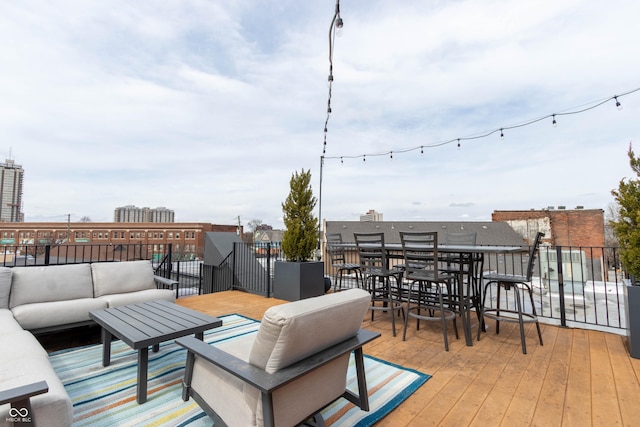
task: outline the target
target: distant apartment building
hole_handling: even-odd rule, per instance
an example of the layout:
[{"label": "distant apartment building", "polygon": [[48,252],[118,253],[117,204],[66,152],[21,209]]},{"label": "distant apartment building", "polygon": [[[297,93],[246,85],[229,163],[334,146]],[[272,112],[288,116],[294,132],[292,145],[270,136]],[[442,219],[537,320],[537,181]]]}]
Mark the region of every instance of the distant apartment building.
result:
[{"label": "distant apartment building", "polygon": [[22,204],[23,182],[24,171],[21,165],[16,165],[13,159],[7,159],[4,163],[0,164],[0,222],[24,222],[24,214],[22,211]]},{"label": "distant apartment building", "polygon": [[137,222],[162,223],[171,223],[175,222],[175,216],[174,211],[163,207],[152,208],[146,207],[140,208],[132,205],[128,205],[123,207],[119,207],[114,210],[114,222],[124,223]]},{"label": "distant apartment building", "polygon": [[370,210],[365,214],[360,216],[360,221],[383,221],[383,214],[379,213],[374,210]]}]

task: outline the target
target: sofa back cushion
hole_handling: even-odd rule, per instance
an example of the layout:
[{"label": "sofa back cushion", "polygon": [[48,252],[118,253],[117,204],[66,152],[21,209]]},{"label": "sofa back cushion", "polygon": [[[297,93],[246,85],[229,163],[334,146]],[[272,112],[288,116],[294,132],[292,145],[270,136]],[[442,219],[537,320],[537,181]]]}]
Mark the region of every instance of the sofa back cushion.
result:
[{"label": "sofa back cushion", "polygon": [[12,275],[12,269],[5,267],[0,267],[0,309],[9,309],[9,300],[11,287]]},{"label": "sofa back cushion", "polygon": [[93,277],[94,295],[96,297],[115,294],[126,293],[156,288],[154,277],[154,272],[150,261],[146,260],[140,261],[113,262],[95,263],[91,264],[91,269]]},{"label": "sofa back cushion", "polygon": [[25,304],[67,300],[93,297],[93,291],[90,264],[69,264],[67,265],[41,266],[27,267],[14,267],[12,273],[12,284],[10,296],[10,308]]},{"label": "sofa back cushion", "polygon": [[301,300],[272,307],[265,312],[249,356],[250,363],[270,373],[275,372],[305,358],[355,335],[360,328],[371,299],[369,292],[360,289],[349,290]]}]

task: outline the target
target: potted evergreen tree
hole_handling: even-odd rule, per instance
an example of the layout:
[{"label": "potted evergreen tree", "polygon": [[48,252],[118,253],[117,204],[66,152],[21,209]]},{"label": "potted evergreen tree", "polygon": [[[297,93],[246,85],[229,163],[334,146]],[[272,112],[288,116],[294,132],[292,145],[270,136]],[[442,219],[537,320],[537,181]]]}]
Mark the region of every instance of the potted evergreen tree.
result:
[{"label": "potted evergreen tree", "polygon": [[625,292],[624,296],[627,334],[630,354],[635,358],[640,358],[640,158],[636,157],[630,144],[628,152],[631,168],[636,175],[636,179],[621,180],[617,190],[611,191],[618,205],[618,217],[610,223],[619,241],[621,261],[628,275],[624,288]]},{"label": "potted evergreen tree", "polygon": [[324,263],[320,261],[312,261],[317,246],[319,227],[318,219],[313,214],[316,202],[310,183],[311,179],[311,171],[302,169],[300,173],[294,172],[290,181],[290,191],[286,199],[282,204],[285,229],[281,244],[281,249],[285,256],[286,261],[279,261],[275,263],[274,276],[274,297],[291,301],[322,295],[325,291],[324,280]]}]

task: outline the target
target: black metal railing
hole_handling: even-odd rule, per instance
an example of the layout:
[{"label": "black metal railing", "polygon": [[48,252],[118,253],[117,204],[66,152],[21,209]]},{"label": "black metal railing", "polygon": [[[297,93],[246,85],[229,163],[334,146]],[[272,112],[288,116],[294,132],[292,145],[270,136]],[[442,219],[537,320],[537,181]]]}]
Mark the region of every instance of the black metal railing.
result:
[{"label": "black metal railing", "polygon": [[[546,322],[563,326],[585,327],[619,333],[626,329],[623,272],[620,268],[619,249],[611,247],[559,247],[543,246],[539,250],[531,283],[534,294],[534,302],[538,316],[544,318]],[[507,274],[526,275],[530,247],[523,247],[523,251],[504,254],[489,254],[484,257],[483,270]],[[354,249],[345,251],[346,262],[359,264],[358,252]],[[325,274],[335,280],[335,270],[329,263],[325,263]],[[351,286],[355,286],[355,276],[346,280]],[[490,294],[488,298],[489,303],[495,303],[494,295]],[[506,300],[507,307],[515,302]],[[324,259],[330,259],[326,253]]]},{"label": "black metal railing", "polygon": [[0,265],[7,267],[22,267],[87,263],[104,262],[114,262],[140,260],[151,260],[155,273],[163,277],[171,278],[179,282],[176,296],[181,296],[198,294],[202,292],[202,284],[201,261],[182,260],[186,257],[179,253],[175,253],[171,244],[166,245],[161,252],[157,246],[141,244],[72,244],[52,245],[46,244],[44,245],[7,245],[0,247]]},{"label": "black metal railing", "polygon": [[[4,247],[0,252],[0,264],[7,266],[25,266],[96,262],[108,262],[147,259],[152,261],[157,274],[180,281],[178,296],[193,295],[236,289],[268,297],[272,296],[274,263],[283,258],[278,245],[264,244],[257,250],[253,243],[234,243],[233,250],[217,265],[207,265],[199,260],[183,260],[181,254],[172,253],[172,246],[168,245],[161,254],[151,245],[134,244],[126,245],[31,245]],[[542,246],[539,250],[531,283],[534,293],[534,302],[538,315],[549,323],[565,326],[586,327],[619,333],[626,329],[623,274],[617,248],[603,247],[558,247]],[[524,246],[522,252],[485,255],[482,271],[525,275],[528,261],[528,248]],[[355,250],[345,250],[346,262],[358,263],[359,259]],[[330,263],[325,262],[325,275],[335,281],[335,272]],[[355,286],[355,279],[347,277],[345,283]],[[330,259],[325,253],[324,259]]]}]

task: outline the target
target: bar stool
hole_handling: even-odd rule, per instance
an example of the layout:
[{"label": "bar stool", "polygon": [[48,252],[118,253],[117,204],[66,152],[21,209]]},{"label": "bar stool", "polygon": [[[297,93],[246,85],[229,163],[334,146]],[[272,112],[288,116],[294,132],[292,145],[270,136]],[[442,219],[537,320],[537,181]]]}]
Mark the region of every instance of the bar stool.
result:
[{"label": "bar stool", "polygon": [[[535,260],[541,240],[545,233],[538,232],[536,236],[534,244],[531,248],[527,269],[526,276],[502,274],[496,274],[492,273],[484,275],[486,282],[480,307],[481,320],[482,324],[478,329],[477,340],[480,341],[480,334],[484,327],[484,317],[496,320],[496,334],[499,334],[500,321],[519,323],[522,351],[526,355],[526,347],[524,325],[526,323],[535,323],[539,339],[540,345],[543,346],[543,340],[534,302],[532,289],[528,282],[530,282],[532,277],[535,264]],[[507,291],[513,291],[515,300],[515,309],[501,308],[501,289]],[[487,294],[492,284],[496,284],[497,288],[497,300],[496,307],[486,307],[486,300]],[[525,312],[523,308],[524,290],[528,293],[532,309],[531,313]]]}]

